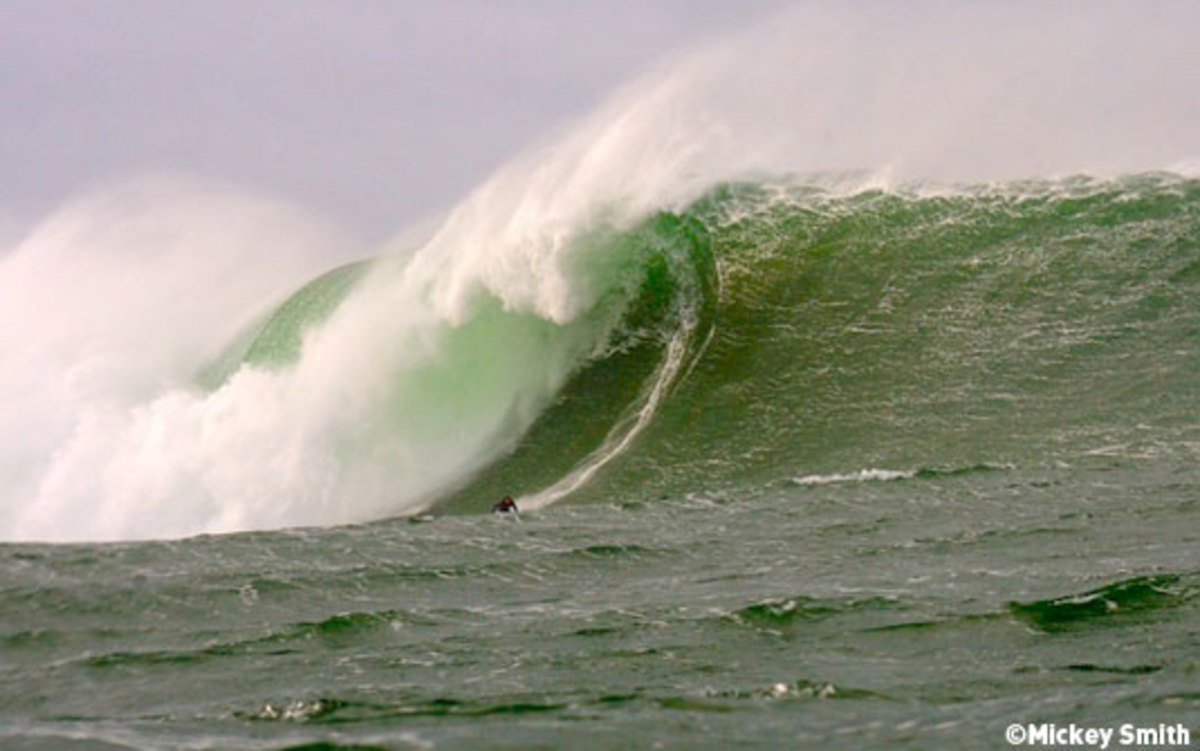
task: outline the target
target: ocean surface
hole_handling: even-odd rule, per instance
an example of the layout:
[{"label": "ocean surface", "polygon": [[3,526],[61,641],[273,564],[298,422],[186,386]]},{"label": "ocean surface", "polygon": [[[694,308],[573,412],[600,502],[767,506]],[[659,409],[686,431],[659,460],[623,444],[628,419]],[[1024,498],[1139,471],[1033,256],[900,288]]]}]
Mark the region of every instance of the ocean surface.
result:
[{"label": "ocean surface", "polygon": [[[802,178],[716,183],[691,202],[583,234],[551,270],[573,284],[572,295],[519,306],[486,291],[437,290],[453,325],[410,323],[394,336],[426,355],[415,366],[373,344],[395,378],[364,377],[325,406],[316,361],[363,373],[359,360],[320,353],[347,316],[389,317],[365,302],[379,288],[431,295],[428,280],[455,277],[442,266],[423,276],[389,258],[363,261],[322,275],[257,318],[170,396],[142,402],[90,442],[87,423],[55,455],[59,471],[39,515],[8,520],[0,550],[0,749],[50,749],[1003,748],[1010,723],[1186,725],[1200,738],[1200,181],[1166,172],[1119,177],[843,190]],[[268,380],[321,420],[228,426],[242,398],[269,414]],[[414,490],[379,468],[408,463],[431,482]],[[80,477],[72,456],[95,457],[102,447],[114,455],[101,472]],[[261,431],[286,460],[263,467],[255,440]],[[519,516],[487,513],[504,494],[518,498]],[[130,473],[144,465],[175,468],[150,478]],[[526,268],[495,270],[516,286]]]}]

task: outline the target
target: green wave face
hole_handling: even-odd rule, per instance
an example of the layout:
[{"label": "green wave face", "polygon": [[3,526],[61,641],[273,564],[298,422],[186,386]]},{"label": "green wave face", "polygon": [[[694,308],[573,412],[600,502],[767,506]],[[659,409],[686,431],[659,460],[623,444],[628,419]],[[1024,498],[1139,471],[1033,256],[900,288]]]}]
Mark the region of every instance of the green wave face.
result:
[{"label": "green wave face", "polygon": [[[519,488],[522,493],[550,486],[597,452],[616,453],[610,444],[645,425],[652,413],[646,402],[673,384],[681,366],[690,362],[700,334],[710,328],[716,274],[706,229],[697,218],[663,212],[621,233],[604,227],[575,236],[568,249],[567,276],[594,303],[580,315],[561,325],[527,311],[511,309],[495,294],[476,294],[467,315],[455,323],[429,315],[426,303],[414,327],[421,335],[395,344],[400,364],[382,377],[382,385],[348,365],[340,387],[360,401],[351,424],[332,437],[340,476],[404,489],[426,481],[426,473],[444,478],[426,494],[468,511],[488,507],[494,488]],[[215,398],[239,373],[256,371],[285,377],[279,384],[303,383],[303,375],[285,380],[329,354],[310,350],[312,336],[325,338],[343,310],[370,298],[366,307],[386,308],[380,294],[404,289],[404,265],[370,260],[339,267],[308,283],[251,326],[197,378],[200,385]],[[295,392],[316,400],[322,396],[303,388]],[[425,506],[424,502],[396,509],[407,513]],[[509,458],[478,472],[500,454]]]},{"label": "green wave face", "polygon": [[[1108,453],[1184,460],[1197,435],[1200,354],[1200,182],[1153,174],[1109,182],[1084,179],[969,189],[937,196],[873,191],[843,197],[793,184],[723,186],[692,206],[680,221],[700,228],[709,285],[694,287],[705,321],[689,342],[691,363],[637,440],[571,496],[577,500],[648,498],[696,491],[746,493],[794,475],[815,475],[874,467],[924,468],[915,477],[973,467],[1054,466],[1056,462],[1103,461]],[[450,504],[461,509],[503,492],[532,493],[582,459],[645,393],[663,350],[643,343],[583,367],[516,450]],[[652,265],[637,301],[651,310],[680,290],[655,286]]]},{"label": "green wave face", "polygon": [[308,283],[265,316],[250,326],[197,377],[200,385],[209,390],[216,389],[243,365],[270,368],[284,367],[295,362],[300,357],[304,334],[327,319],[370,270],[372,262],[365,260],[351,263],[332,269]]},{"label": "green wave face", "polygon": [[[578,238],[569,278],[595,295],[593,308],[569,324],[555,324],[484,295],[468,320],[447,329],[433,359],[396,375],[365,418],[340,440],[340,462],[386,475],[399,434],[449,448],[486,424],[493,433],[491,458],[434,494],[442,510],[475,512],[505,493],[544,502],[680,495],[696,490],[745,494],[794,477],[802,485],[850,479],[907,479],[1009,465],[1036,466],[1103,460],[1107,454],[1182,457],[1195,444],[1200,348],[1200,182],[1151,174],[1114,181],[1078,180],[965,189],[937,194],[871,191],[845,196],[793,182],[722,185],[680,213],[660,212],[627,232],[598,232]],[[335,269],[307,285],[248,330],[200,378],[212,390],[241,368],[286,369],[300,361],[305,335],[323,325],[369,276],[370,261]],[[549,360],[563,382],[550,384],[553,402],[537,401],[521,390]]]}]

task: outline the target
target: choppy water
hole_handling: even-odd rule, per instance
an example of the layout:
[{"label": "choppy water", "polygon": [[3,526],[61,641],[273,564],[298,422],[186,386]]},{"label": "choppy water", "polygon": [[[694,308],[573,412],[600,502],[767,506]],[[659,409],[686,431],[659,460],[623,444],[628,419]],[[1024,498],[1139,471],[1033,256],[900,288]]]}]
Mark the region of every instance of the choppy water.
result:
[{"label": "choppy water", "polygon": [[[1000,748],[1009,722],[1200,724],[1200,384],[1200,182],[1167,175],[954,189],[940,193],[858,192],[846,197],[793,183],[722,186],[682,214],[666,213],[609,242],[620,262],[603,268],[624,292],[616,334],[566,384],[508,453],[421,515],[361,525],[102,544],[7,543],[0,548],[0,745],[6,749],[819,747]],[[311,319],[329,314],[351,280],[344,273],[306,291],[199,380],[216,390],[236,359],[284,368]],[[481,513],[505,492],[527,504],[519,520]]]}]

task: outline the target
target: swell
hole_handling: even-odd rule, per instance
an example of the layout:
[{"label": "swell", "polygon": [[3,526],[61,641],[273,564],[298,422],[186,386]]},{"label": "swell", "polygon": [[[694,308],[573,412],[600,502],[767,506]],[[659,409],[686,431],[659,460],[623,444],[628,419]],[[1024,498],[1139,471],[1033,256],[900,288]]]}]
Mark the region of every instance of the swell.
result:
[{"label": "swell", "polygon": [[[67,493],[36,509],[34,529],[70,536],[77,521],[84,537],[169,536],[209,531],[365,521],[426,510],[480,512],[502,495],[515,495],[527,510],[556,502],[755,492],[792,479],[801,486],[871,479],[931,479],[996,468],[1110,459],[1191,462],[1197,442],[1200,314],[1192,303],[1200,289],[1200,182],[1164,173],[1119,178],[841,192],[825,177],[722,184],[681,209],[652,212],[639,222],[611,221],[603,211],[533,260],[554,264],[531,288],[521,286],[531,270],[485,267],[453,231],[405,266],[387,258],[340,267],[312,281],[247,329],[198,377],[195,391],[172,393],[77,435],[56,461]],[[95,503],[94,471],[106,477],[104,503]],[[113,446],[134,449],[100,463]]]},{"label": "swell", "polygon": [[[809,182],[785,181],[722,185],[688,208],[683,216],[704,227],[715,283],[705,290],[706,323],[693,338],[688,362],[634,443],[571,494],[576,501],[740,491],[790,481],[801,486],[868,480],[953,478],[961,474],[1092,461],[1098,455],[1132,461],[1186,462],[1195,456],[1200,396],[1195,380],[1200,314],[1190,302],[1200,291],[1200,181],[1151,173],[1112,180],[1086,179],[944,189],[839,194]],[[584,449],[560,450],[575,437],[598,436],[620,422],[620,411],[643,400],[661,353],[631,352],[593,361],[576,376],[515,450],[465,491],[480,505],[483,498],[545,486],[567,475]]]},{"label": "swell", "polygon": [[1183,606],[1195,597],[1195,591],[1183,577],[1172,573],[1137,577],[1119,581],[1080,594],[1028,602],[1012,602],[1009,607],[1014,616],[1043,631],[1055,633],[1113,621],[1122,622],[1132,617],[1144,616]]}]

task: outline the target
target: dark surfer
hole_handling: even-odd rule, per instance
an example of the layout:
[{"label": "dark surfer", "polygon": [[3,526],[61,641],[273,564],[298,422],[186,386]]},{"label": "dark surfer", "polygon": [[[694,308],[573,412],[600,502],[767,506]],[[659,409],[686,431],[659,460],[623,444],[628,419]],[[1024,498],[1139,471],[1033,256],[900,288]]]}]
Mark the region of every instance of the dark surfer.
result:
[{"label": "dark surfer", "polygon": [[516,503],[511,496],[507,496],[492,506],[491,512],[496,513],[518,513],[518,508]]}]

